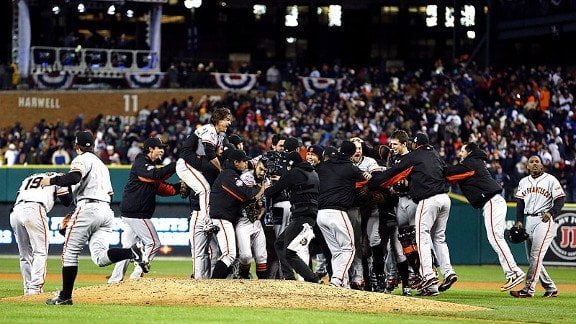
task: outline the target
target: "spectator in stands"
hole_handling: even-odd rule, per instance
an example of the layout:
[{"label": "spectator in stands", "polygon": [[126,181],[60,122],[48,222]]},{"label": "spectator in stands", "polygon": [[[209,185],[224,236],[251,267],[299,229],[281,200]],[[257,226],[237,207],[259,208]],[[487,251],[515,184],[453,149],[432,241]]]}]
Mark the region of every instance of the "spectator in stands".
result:
[{"label": "spectator in stands", "polygon": [[142,151],[141,147],[140,149],[141,143],[137,141],[133,141],[130,148],[128,150],[126,155],[131,165],[132,164],[133,164],[136,157],[136,156],[142,152]]},{"label": "spectator in stands", "polygon": [[64,142],[61,140],[59,140],[57,145],[57,149],[53,152],[51,160],[52,164],[57,165],[62,165],[69,164],[70,162],[70,156],[68,152],[64,149]]},{"label": "spectator in stands", "polygon": [[16,164],[18,157],[19,153],[16,149],[16,145],[14,143],[10,143],[7,150],[4,154],[4,159],[7,166],[12,166]]}]

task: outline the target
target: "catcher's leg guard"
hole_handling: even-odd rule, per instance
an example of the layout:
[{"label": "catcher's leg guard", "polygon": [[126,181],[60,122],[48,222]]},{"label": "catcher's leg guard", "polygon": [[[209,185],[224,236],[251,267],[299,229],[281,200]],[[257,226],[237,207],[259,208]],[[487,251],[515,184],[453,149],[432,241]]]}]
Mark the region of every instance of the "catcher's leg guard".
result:
[{"label": "catcher's leg guard", "polygon": [[414,225],[413,226],[405,227],[399,228],[398,234],[398,238],[402,246],[404,254],[408,261],[414,272],[419,273],[420,265],[419,260],[418,249],[415,238],[415,234],[416,234]]}]

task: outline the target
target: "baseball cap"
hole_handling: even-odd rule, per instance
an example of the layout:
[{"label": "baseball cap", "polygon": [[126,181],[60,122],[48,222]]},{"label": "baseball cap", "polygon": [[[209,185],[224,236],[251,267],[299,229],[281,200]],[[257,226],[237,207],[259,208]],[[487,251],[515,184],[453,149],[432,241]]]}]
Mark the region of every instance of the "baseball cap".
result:
[{"label": "baseball cap", "polygon": [[332,146],[329,146],[324,149],[323,157],[326,158],[326,157],[333,158],[338,153],[338,149],[336,147]]},{"label": "baseball cap", "polygon": [[149,137],[151,138],[147,138],[144,143],[144,150],[147,151],[148,151],[149,148],[153,148],[158,147],[163,148],[166,146],[159,138],[155,137]]},{"label": "baseball cap", "polygon": [[340,149],[339,151],[343,154],[347,156],[352,156],[356,151],[356,145],[350,141],[346,140],[347,141],[343,141],[340,147]]},{"label": "baseball cap", "polygon": [[324,149],[321,146],[317,145],[313,145],[308,148],[307,152],[310,152],[315,154],[320,158],[322,158],[324,153]]},{"label": "baseball cap", "polygon": [[243,137],[239,135],[235,134],[231,135],[228,138],[229,143],[234,144],[232,145],[237,145],[244,142],[245,141]]},{"label": "baseball cap", "polygon": [[86,131],[83,131],[76,133],[75,145],[76,144],[81,147],[93,147],[94,143],[94,138],[90,132]]},{"label": "baseball cap", "polygon": [[292,151],[294,152],[290,152],[287,156],[286,158],[290,163],[290,161],[294,163],[299,163],[303,162],[302,156],[301,156],[299,152],[295,151]]},{"label": "baseball cap", "polygon": [[424,145],[429,144],[429,139],[427,135],[423,133],[417,133],[414,139],[413,138],[413,143],[417,145]]},{"label": "baseball cap", "polygon": [[294,137],[289,137],[289,138],[285,140],[284,147],[285,151],[290,152],[296,150],[300,145],[298,139]]},{"label": "baseball cap", "polygon": [[248,161],[249,159],[245,152],[243,150],[239,150],[236,149],[232,150],[228,150],[227,156],[228,160],[233,161]]}]

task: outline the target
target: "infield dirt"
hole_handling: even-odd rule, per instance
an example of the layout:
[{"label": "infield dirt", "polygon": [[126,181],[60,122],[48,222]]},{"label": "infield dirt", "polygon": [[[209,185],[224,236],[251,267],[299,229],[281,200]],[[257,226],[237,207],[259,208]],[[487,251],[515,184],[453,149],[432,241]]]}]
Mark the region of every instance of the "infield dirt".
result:
[{"label": "infield dirt", "polygon": [[[404,313],[488,311],[486,308],[436,301],[432,298],[428,299],[407,297],[377,293],[358,291],[302,282],[271,280],[199,280],[168,278],[145,278],[140,280],[122,282],[117,284],[92,286],[75,289],[73,298],[75,304],[120,304],[153,305],[204,306],[248,307],[262,308],[330,310],[369,313],[381,313],[400,312]],[[47,293],[41,295],[4,298],[5,301],[20,302],[43,302],[52,295]]]}]

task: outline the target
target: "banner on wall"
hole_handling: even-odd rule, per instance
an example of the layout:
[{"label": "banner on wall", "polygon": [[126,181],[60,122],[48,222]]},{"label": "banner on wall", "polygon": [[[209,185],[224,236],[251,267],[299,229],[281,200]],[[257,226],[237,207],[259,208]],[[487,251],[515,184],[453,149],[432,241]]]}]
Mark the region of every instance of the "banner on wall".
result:
[{"label": "banner on wall", "polygon": [[341,78],[331,78],[309,77],[299,77],[305,88],[309,92],[321,92],[326,91],[330,89],[339,90],[341,87],[343,79]]},{"label": "banner on wall", "polygon": [[41,72],[32,74],[33,81],[37,85],[39,89],[69,89],[74,84],[75,76],[69,72],[65,71],[57,71],[55,72]]},{"label": "banner on wall", "polygon": [[251,90],[255,86],[257,79],[255,74],[247,74],[225,73],[212,73],[218,86],[223,89],[229,91],[246,91]]},{"label": "banner on wall", "polygon": [[165,73],[160,72],[158,73],[127,73],[125,76],[129,87],[134,89],[143,88],[148,88],[146,89],[154,88],[158,88],[161,86],[164,79]]},{"label": "banner on wall", "polygon": [[576,209],[565,209],[555,220],[558,224],[556,236],[551,243],[544,260],[545,264],[569,266],[576,266]]}]

